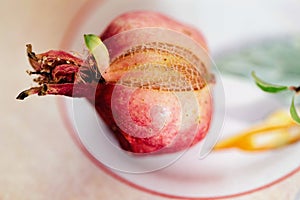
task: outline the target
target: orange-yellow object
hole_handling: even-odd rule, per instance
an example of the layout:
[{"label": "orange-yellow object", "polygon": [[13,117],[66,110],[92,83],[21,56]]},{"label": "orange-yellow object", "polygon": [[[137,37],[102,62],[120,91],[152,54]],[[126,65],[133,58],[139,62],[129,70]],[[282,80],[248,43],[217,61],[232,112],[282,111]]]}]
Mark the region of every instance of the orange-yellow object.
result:
[{"label": "orange-yellow object", "polygon": [[233,136],[225,139],[219,142],[214,148],[214,150],[223,150],[232,148],[236,148],[241,149],[247,151],[258,151],[269,150],[279,148],[296,142],[300,140],[300,125],[296,124],[291,118],[287,112],[283,111],[278,111],[273,113],[265,120],[260,124],[253,127],[248,130],[244,131]]}]

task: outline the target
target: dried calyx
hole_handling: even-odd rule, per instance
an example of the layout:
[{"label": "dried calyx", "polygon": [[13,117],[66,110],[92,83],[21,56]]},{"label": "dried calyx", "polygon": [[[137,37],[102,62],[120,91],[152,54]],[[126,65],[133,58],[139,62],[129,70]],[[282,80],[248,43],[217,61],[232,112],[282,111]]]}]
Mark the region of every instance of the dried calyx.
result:
[{"label": "dried calyx", "polygon": [[[99,72],[96,65],[94,58],[91,56],[87,57],[86,61],[72,55],[72,54],[62,51],[57,51],[53,50],[43,53],[39,54],[35,54],[32,50],[31,44],[26,45],[27,49],[27,54],[31,65],[34,71],[27,71],[29,75],[39,75],[33,80],[38,83],[39,87],[33,87],[20,93],[16,98],[21,100],[32,94],[44,95],[49,94],[58,94],[68,96],[84,96],[91,86],[91,88],[95,88],[99,80],[103,81]],[[73,87],[75,83],[77,85],[77,89],[81,88],[83,90],[73,93]]]}]

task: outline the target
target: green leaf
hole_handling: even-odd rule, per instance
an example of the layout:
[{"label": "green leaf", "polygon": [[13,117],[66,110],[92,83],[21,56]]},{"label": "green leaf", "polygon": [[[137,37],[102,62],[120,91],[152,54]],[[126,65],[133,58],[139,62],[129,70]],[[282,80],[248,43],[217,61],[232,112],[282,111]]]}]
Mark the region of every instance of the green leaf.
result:
[{"label": "green leaf", "polygon": [[[85,43],[90,52],[94,57],[96,61],[97,65],[98,68],[102,76],[104,76],[105,71],[109,66],[110,62],[109,52],[106,46],[105,45],[97,35],[91,34],[85,34],[84,37]],[[104,78],[106,77],[102,77]]]},{"label": "green leaf", "polygon": [[269,83],[268,83],[257,77],[254,71],[253,70],[251,74],[252,76],[255,81],[256,85],[264,91],[267,92],[271,93],[275,93],[283,91],[288,89],[288,86],[277,85]]},{"label": "green leaf", "polygon": [[84,37],[85,43],[87,47],[89,50],[89,51],[93,52],[93,51],[97,46],[101,45],[102,42],[99,37],[93,34],[85,34]]},{"label": "green leaf", "polygon": [[297,112],[294,101],[295,97],[296,96],[293,96],[292,101],[290,108],[290,112],[291,116],[294,120],[296,122],[299,124],[300,124],[300,118]]}]

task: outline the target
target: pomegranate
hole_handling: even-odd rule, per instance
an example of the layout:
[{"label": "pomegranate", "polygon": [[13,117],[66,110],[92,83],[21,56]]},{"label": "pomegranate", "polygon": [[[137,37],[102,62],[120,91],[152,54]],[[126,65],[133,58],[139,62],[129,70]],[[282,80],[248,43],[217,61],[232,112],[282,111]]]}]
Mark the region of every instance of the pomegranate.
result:
[{"label": "pomegranate", "polygon": [[92,103],[100,116],[118,139],[121,147],[125,150],[136,153],[165,153],[183,150],[201,141],[207,134],[212,116],[212,100],[209,87],[215,82],[213,76],[209,70],[209,66],[204,54],[194,54],[193,50],[189,49],[189,43],[198,45],[203,52],[208,49],[201,33],[192,27],[180,23],[159,13],[146,11],[139,11],[126,13],[114,19],[100,36],[108,50],[110,58],[109,66],[98,67],[95,57],[91,55],[85,60],[63,51],[52,50],[39,54],[33,53],[31,44],[26,46],[30,64],[35,70],[27,73],[39,75],[33,80],[40,85],[31,88],[20,93],[16,99],[23,99],[31,94],[46,95],[50,94],[57,95],[63,95],[71,97],[85,97]]}]

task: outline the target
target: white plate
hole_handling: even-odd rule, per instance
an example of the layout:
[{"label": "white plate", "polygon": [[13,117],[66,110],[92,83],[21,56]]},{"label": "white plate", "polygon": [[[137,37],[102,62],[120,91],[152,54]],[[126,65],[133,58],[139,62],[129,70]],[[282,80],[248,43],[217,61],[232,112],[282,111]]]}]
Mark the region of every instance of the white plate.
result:
[{"label": "white plate", "polygon": [[[95,112],[88,102],[82,99],[66,99],[64,103],[66,110],[66,115],[71,123],[71,125],[77,132],[72,132],[80,141],[86,153],[95,158],[99,163],[101,167],[108,166],[117,166],[118,162],[120,166],[128,167],[129,171],[153,170],[153,167],[160,167],[165,164],[168,165],[163,169],[147,173],[129,173],[120,171],[119,168],[113,169],[109,167],[107,169],[120,178],[129,182],[146,190],[152,191],[171,196],[198,197],[217,197],[243,193],[263,187],[279,180],[298,168],[300,165],[299,152],[300,154],[300,144],[296,144],[279,150],[260,153],[248,153],[237,150],[231,150],[220,152],[213,152],[203,159],[199,159],[199,152],[201,149],[201,144],[195,146],[183,154],[169,155],[143,158],[129,157],[124,157],[124,152],[115,149],[106,136],[100,132]],[[224,137],[243,129],[251,125],[247,120],[247,115],[253,115],[257,114],[257,110],[263,105],[266,113],[278,107],[278,103],[269,96],[264,96],[250,83],[242,79],[231,77],[224,77],[223,82],[226,93],[228,112],[225,122],[223,132]],[[242,108],[247,105],[252,106],[244,111]],[[174,161],[174,156],[179,158]],[[241,108],[238,112],[235,108]],[[124,162],[128,163],[124,166]]]},{"label": "white plate", "polygon": [[[123,158],[124,154],[120,151],[112,156],[111,147],[112,138],[108,139],[109,135],[99,133],[99,127],[105,132],[100,120],[92,107],[83,99],[71,99],[67,98],[63,104],[63,115],[67,121],[72,134],[77,138],[82,149],[99,167],[120,180],[130,185],[148,192],[163,196],[183,198],[213,198],[235,196],[262,189],[287,177],[296,171],[300,165],[299,155],[300,151],[300,144],[295,144],[283,149],[261,153],[248,153],[235,150],[230,150],[222,152],[213,152],[203,159],[199,159],[202,144],[197,145],[183,154],[173,155],[166,155],[154,158],[143,158],[139,160],[135,158],[128,163],[128,169],[132,168],[132,161],[137,169],[147,170],[149,166],[153,169],[152,163],[158,164],[161,169],[146,173],[127,173],[112,166],[119,162],[124,166]],[[166,1],[162,4],[159,0],[146,1],[134,0],[126,1],[108,1],[91,9],[82,11],[79,16],[86,21],[67,32],[66,39],[72,39],[68,42],[64,41],[62,48],[83,51],[83,33],[100,33],[107,24],[112,19],[118,14],[128,10],[146,9],[161,11],[187,22],[193,17],[197,17],[197,13],[191,12],[185,12],[193,8],[193,1]],[[222,79],[226,97],[227,114],[222,132],[224,137],[234,133],[247,127],[264,115],[278,107],[279,103],[272,97],[261,92],[250,82],[246,80],[228,76],[224,76]],[[89,130],[86,135],[78,137],[78,133],[87,126]],[[175,157],[175,162],[170,163],[168,159],[173,161]],[[106,162],[111,160],[113,165]],[[259,116],[256,114],[260,111]],[[167,165],[163,165],[166,161]]]}]

